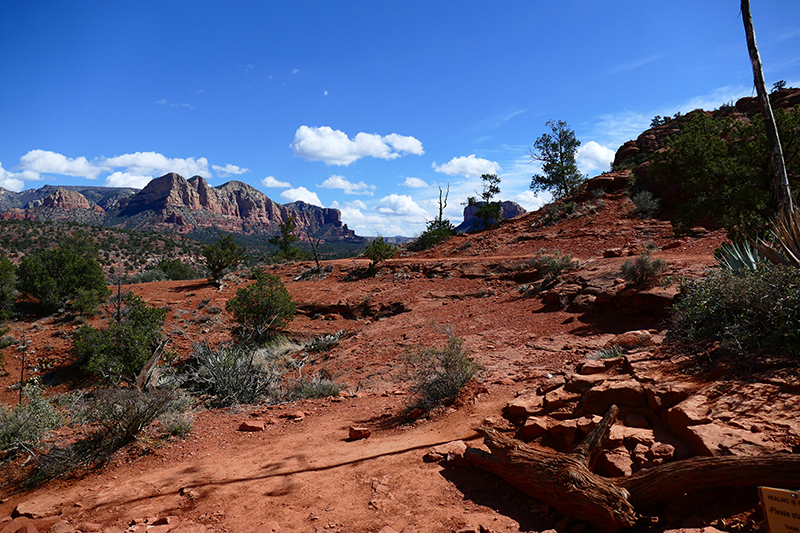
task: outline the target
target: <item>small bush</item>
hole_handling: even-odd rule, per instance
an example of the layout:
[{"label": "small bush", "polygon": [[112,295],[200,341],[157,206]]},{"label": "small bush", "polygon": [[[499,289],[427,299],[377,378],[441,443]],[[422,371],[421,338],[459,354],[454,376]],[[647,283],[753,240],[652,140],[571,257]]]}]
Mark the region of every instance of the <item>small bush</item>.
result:
[{"label": "small bush", "polygon": [[29,450],[37,445],[45,433],[60,426],[64,423],[64,418],[55,405],[49,400],[44,397],[44,391],[41,386],[34,382],[26,385],[23,392],[26,402],[10,410],[0,403],[0,464],[14,458],[21,450]]},{"label": "small bush", "polygon": [[327,352],[337,344],[344,337],[349,334],[349,330],[340,330],[336,332],[337,333],[321,335],[315,338],[306,346],[306,350],[313,352]]},{"label": "small bush", "polygon": [[161,415],[157,420],[169,435],[184,438],[191,432],[193,421],[193,417],[188,411],[172,410]]},{"label": "small bush", "polygon": [[188,280],[197,279],[201,277],[199,270],[194,265],[180,261],[179,259],[169,259],[165,258],[158,262],[158,270],[164,273],[167,279],[172,280]]},{"label": "small bush", "polygon": [[13,314],[13,310],[17,294],[16,287],[17,280],[16,267],[8,258],[5,254],[0,254],[0,320],[8,320]]},{"label": "small bush", "polygon": [[165,281],[169,279],[166,273],[159,269],[152,269],[148,270],[145,270],[130,277],[130,282],[133,284],[148,283],[150,282]]},{"label": "small bush", "polygon": [[300,399],[315,398],[323,398],[337,396],[341,390],[341,386],[321,373],[319,373],[309,379],[302,378],[297,380],[289,390],[283,395],[282,399],[286,401],[292,401]]},{"label": "small bush", "polygon": [[573,260],[571,254],[566,253],[556,250],[548,251],[542,247],[530,261],[530,266],[536,269],[542,277],[551,280],[557,278],[563,271],[578,268],[581,263]]},{"label": "small bush", "polygon": [[370,270],[373,272],[378,263],[391,258],[396,254],[396,248],[386,242],[382,236],[377,237],[365,247],[365,256],[371,260]]},{"label": "small bush", "polygon": [[588,359],[611,359],[620,357],[626,354],[628,352],[623,348],[617,344],[613,344],[613,345],[600,349],[596,351],[589,355]]},{"label": "small bush", "polygon": [[148,306],[139,296],[129,293],[123,299],[124,304],[119,308],[117,317],[104,329],[97,329],[86,323],[78,329],[73,338],[72,353],[87,370],[97,375],[107,383],[117,384],[121,382],[135,383],[137,377],[144,365],[163,341],[162,330],[166,314],[165,310]]},{"label": "small bush", "polygon": [[670,331],[678,337],[693,340],[719,340],[722,346],[734,352],[742,353],[750,349],[771,348],[783,353],[796,353],[800,346],[800,269],[789,267],[759,268],[754,271],[744,270],[737,275],[727,270],[714,270],[701,280],[686,282],[682,287],[682,298],[674,305]]},{"label": "small bush", "polygon": [[416,398],[416,403],[412,407],[418,407],[427,411],[446,401],[454,399],[459,392],[471,379],[477,375],[479,368],[463,345],[464,340],[455,336],[451,328],[446,328],[444,332],[448,339],[444,347],[421,348],[415,353],[407,355],[405,359],[406,375],[413,381],[412,390]]},{"label": "small bush", "polygon": [[266,275],[258,268],[253,268],[252,273],[256,282],[247,287],[239,288],[235,297],[226,303],[226,308],[240,325],[232,331],[241,341],[261,344],[275,337],[279,329],[283,327],[295,317],[296,307],[284,285],[278,276],[270,274]]},{"label": "small bush", "polygon": [[637,257],[635,261],[628,259],[622,264],[622,277],[627,281],[636,285],[647,285],[655,283],[667,269],[667,263],[662,259],[658,258],[653,261],[650,257],[649,252],[645,252]]},{"label": "small bush", "polygon": [[275,395],[279,389],[281,377],[285,368],[276,362],[267,351],[240,346],[224,346],[216,349],[204,344],[196,346],[194,351],[195,367],[195,379],[202,390],[209,395],[211,404],[218,407],[256,403],[271,395]]},{"label": "small bush", "polygon": [[634,204],[633,215],[643,219],[651,218],[656,211],[660,208],[660,200],[653,197],[652,193],[648,191],[641,191],[634,194],[631,198],[631,200]]},{"label": "small bush", "polygon": [[427,223],[426,230],[422,233],[413,241],[408,246],[408,250],[416,252],[432,248],[454,236],[456,232],[455,226],[448,219],[435,219]]}]

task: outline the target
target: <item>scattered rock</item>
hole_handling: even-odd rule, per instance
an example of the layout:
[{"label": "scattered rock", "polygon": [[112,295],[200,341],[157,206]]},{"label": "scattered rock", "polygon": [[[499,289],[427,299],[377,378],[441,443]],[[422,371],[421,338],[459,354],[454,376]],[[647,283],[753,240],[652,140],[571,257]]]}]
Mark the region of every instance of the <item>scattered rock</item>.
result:
[{"label": "scattered rock", "polygon": [[633,469],[633,462],[627,449],[622,447],[612,450],[603,452],[603,456],[606,470],[611,477],[619,477],[632,475]]},{"label": "scattered rock", "polygon": [[525,417],[540,413],[543,408],[544,399],[543,396],[535,395],[531,394],[531,395],[522,396],[515,399],[508,403],[506,410],[509,415],[516,417]]},{"label": "scattered rock", "polygon": [[259,432],[264,430],[265,424],[263,420],[255,419],[249,419],[242,422],[239,426],[238,431],[247,432]]},{"label": "scattered rock", "polygon": [[464,457],[467,447],[465,443],[461,440],[451,441],[451,442],[431,447],[429,451],[422,459],[426,462],[439,462],[443,460],[449,465],[456,466],[470,464]]},{"label": "scattered rock", "polygon": [[371,430],[365,427],[350,426],[349,431],[349,440],[353,441],[358,440],[365,439],[369,438],[371,434]]},{"label": "scattered rock", "polygon": [[534,439],[540,437],[546,433],[548,433],[553,426],[558,422],[550,417],[543,416],[541,417],[529,417],[525,422],[523,426],[523,437],[527,439]]},{"label": "scattered rock", "polygon": [[509,431],[515,429],[515,427],[510,421],[503,417],[499,415],[491,415],[482,421],[482,425],[500,431]]},{"label": "scattered rock", "polygon": [[640,414],[632,413],[625,417],[624,424],[629,427],[638,428],[646,428],[650,425],[647,419]]},{"label": "scattered rock", "polygon": [[605,348],[609,348],[616,345],[626,350],[630,350],[642,347],[652,346],[656,344],[651,334],[645,330],[636,330],[634,331],[630,331],[617,335],[611,340],[606,343]]},{"label": "scattered rock", "polygon": [[293,411],[281,414],[279,418],[283,418],[294,421],[303,421],[306,415],[303,411],[297,410],[298,411]]}]

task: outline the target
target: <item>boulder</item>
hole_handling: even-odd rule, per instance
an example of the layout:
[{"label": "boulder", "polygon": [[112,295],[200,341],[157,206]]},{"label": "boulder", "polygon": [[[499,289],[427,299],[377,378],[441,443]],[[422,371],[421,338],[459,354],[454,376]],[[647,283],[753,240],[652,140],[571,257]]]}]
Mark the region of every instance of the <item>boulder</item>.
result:
[{"label": "boulder", "polygon": [[358,440],[369,438],[371,434],[371,430],[369,428],[363,427],[349,426],[349,440],[353,441]]},{"label": "boulder", "polygon": [[264,420],[256,419],[249,419],[242,422],[239,426],[238,431],[247,432],[259,432],[264,430],[265,424]]},{"label": "boulder", "polygon": [[523,396],[521,396],[509,402],[506,407],[508,415],[516,417],[526,417],[532,415],[541,413],[543,408],[544,397],[534,394]]},{"label": "boulder", "polygon": [[646,397],[643,387],[639,382],[632,379],[622,379],[620,380],[608,380],[586,392],[583,397],[582,402],[583,409],[589,413],[601,415],[605,413],[611,405],[616,405],[619,407],[629,407],[636,408],[646,406]]}]

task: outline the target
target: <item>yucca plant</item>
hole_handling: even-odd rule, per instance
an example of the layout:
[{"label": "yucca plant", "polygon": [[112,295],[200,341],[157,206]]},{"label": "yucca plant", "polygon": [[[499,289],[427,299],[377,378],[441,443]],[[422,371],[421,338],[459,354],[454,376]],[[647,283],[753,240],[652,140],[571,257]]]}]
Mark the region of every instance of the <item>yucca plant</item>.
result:
[{"label": "yucca plant", "polygon": [[781,264],[796,267],[800,267],[800,211],[795,209],[790,212],[783,212],[773,221],[773,237],[772,242],[768,242],[761,240],[756,244],[759,252],[769,261],[774,264]]},{"label": "yucca plant", "polygon": [[755,271],[760,263],[764,262],[765,258],[756,247],[746,240],[743,240],[738,242],[724,243],[714,252],[714,256],[720,268],[730,271],[737,275],[745,271]]}]

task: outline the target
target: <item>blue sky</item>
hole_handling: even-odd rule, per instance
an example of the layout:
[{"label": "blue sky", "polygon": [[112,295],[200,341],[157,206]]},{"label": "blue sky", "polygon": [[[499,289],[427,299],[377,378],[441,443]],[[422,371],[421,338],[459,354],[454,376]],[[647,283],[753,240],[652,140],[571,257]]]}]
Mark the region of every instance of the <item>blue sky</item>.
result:
[{"label": "blue sky", "polygon": [[[2,0],[0,12],[0,186],[14,191],[52,185],[144,186],[148,180],[173,170],[188,178],[199,173],[215,187],[233,179],[248,183],[282,204],[298,199],[342,210],[343,220],[360,235],[417,235],[437,212],[438,186],[451,187],[447,215],[458,224],[466,197],[478,191],[482,172],[500,175],[501,197],[535,210],[550,198],[529,192],[530,176],[538,170],[526,154],[549,120],[566,120],[583,144],[578,159],[582,171],[593,176],[608,169],[614,150],[646,129],[653,117],[701,108],[711,109],[752,93],[752,74],[737,0],[676,0],[669,2],[566,0],[562,2],[388,1],[139,1],[135,2]],[[800,87],[800,1],[753,0],[753,15],[768,84],[781,80]]]}]

